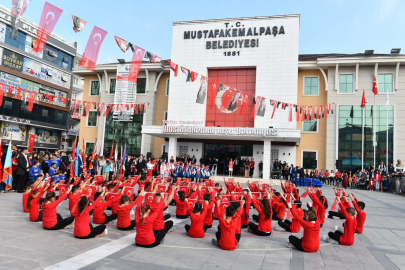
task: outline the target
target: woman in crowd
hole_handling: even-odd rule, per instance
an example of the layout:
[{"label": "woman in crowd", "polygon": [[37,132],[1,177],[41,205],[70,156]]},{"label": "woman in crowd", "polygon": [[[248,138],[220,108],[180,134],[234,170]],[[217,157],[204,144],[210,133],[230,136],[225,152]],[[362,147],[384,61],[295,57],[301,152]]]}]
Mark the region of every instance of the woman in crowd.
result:
[{"label": "woman in crowd", "polygon": [[55,192],[47,192],[42,209],[43,216],[42,219],[43,224],[43,228],[49,230],[57,230],[62,229],[69,225],[74,221],[74,217],[70,217],[63,219],[61,215],[57,213],[57,207],[62,201],[66,199],[68,194],[71,190],[73,186],[69,186],[68,191],[61,196],[60,195],[58,200],[56,200],[56,196]]}]

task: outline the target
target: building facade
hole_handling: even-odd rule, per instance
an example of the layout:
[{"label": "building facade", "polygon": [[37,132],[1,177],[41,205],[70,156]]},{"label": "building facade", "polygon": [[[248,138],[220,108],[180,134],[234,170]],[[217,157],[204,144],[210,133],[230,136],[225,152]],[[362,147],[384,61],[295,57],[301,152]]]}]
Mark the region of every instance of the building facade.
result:
[{"label": "building facade", "polygon": [[[141,154],[150,156],[159,157],[163,154],[165,142],[164,139],[156,138],[146,134],[142,134],[142,125],[153,125],[157,124],[162,125],[167,113],[167,101],[169,90],[169,67],[166,60],[160,63],[152,63],[146,62],[142,63],[136,86],[136,103],[146,103],[144,113],[134,114],[131,121],[115,121],[113,116],[101,117],[97,117],[97,111],[93,106],[86,118],[82,116],[80,124],[80,139],[84,138],[86,145],[86,151],[91,152],[96,142],[99,145],[101,141],[101,153],[110,153],[113,142],[118,143],[120,148],[127,144],[127,154],[137,156]],[[97,103],[114,104],[117,74],[117,67],[123,64],[123,69],[129,69],[131,63],[121,64],[117,63],[96,65],[95,73],[80,67],[74,68],[75,75],[80,76],[84,78],[82,100]]]},{"label": "building facade", "polygon": [[[70,99],[72,91],[72,67],[76,54],[76,43],[69,43],[62,38],[53,34],[49,38],[42,53],[33,52],[33,44],[35,40],[38,26],[32,22],[22,18],[18,31],[18,36],[16,40],[10,37],[10,27],[11,21],[10,10],[0,5],[0,54],[1,58],[0,71],[0,81],[5,84],[6,90],[0,110],[1,132],[1,139],[7,141],[11,138],[16,145],[22,147],[28,145],[29,133],[37,134],[34,148],[39,150],[60,149],[61,145],[62,132],[68,131],[68,103],[63,102],[63,98]],[[38,93],[31,113],[26,108],[27,104],[23,99],[31,90]]]}]

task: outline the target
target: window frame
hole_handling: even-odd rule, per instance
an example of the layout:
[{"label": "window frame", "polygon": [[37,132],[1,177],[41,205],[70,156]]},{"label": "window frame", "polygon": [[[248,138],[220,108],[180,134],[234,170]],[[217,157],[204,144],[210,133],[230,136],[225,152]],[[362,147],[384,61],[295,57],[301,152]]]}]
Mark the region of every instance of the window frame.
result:
[{"label": "window frame", "polygon": [[[96,110],[89,110],[89,112],[87,116],[86,123],[86,127],[89,128],[98,128],[98,111]],[[95,112],[96,114],[96,125],[94,126],[89,126],[89,120],[90,116],[89,118],[91,112]]]},{"label": "window frame", "polygon": [[392,77],[392,82],[391,91],[392,89],[391,93],[389,90],[388,93],[390,95],[395,93],[394,88],[395,83],[394,80],[394,73],[390,72],[385,72],[387,73],[378,73],[377,76],[377,80],[378,94],[381,94],[386,95],[386,91],[380,91],[380,88],[378,87],[379,81],[378,79],[379,75],[391,75]]},{"label": "window frame", "polygon": [[303,160],[304,156],[303,153],[306,152],[314,152],[316,153],[317,167],[316,169],[319,169],[318,154],[318,150],[302,149],[301,152],[301,167],[305,169],[306,169],[308,168],[304,168],[303,165]]},{"label": "window frame", "polygon": [[[90,80],[89,89],[89,97],[99,97],[100,95],[101,89],[101,85],[99,81],[100,80]],[[93,95],[91,94],[92,82],[93,82],[95,81],[99,83],[99,91],[98,95]]]},{"label": "window frame", "polygon": [[[147,84],[148,82],[146,78],[137,78],[137,84],[136,95],[142,95],[146,96],[147,94],[147,90],[146,92],[147,88]],[[145,79],[145,92],[143,93],[138,93],[138,80],[140,79]]]},{"label": "window frame", "polygon": [[[93,148],[93,150],[95,146],[96,148],[95,141],[85,141],[85,146],[86,152],[88,148],[87,144],[90,143],[88,144],[93,144],[94,145]],[[86,155],[88,155],[87,152]]]},{"label": "window frame", "polygon": [[[303,91],[302,89],[303,96],[315,97],[320,95],[319,85],[320,81],[320,76],[303,76]],[[306,94],[305,93],[305,84],[306,78],[317,78],[318,82],[317,89],[317,93],[316,95]]]},{"label": "window frame", "polygon": [[317,128],[316,131],[305,131],[304,128],[304,123],[307,122],[309,121],[306,121],[302,122],[301,131],[301,133],[304,133],[315,134],[319,133],[319,119],[313,119],[315,120],[317,124],[316,125]]},{"label": "window frame", "polygon": [[170,93],[170,78],[166,78],[165,94],[165,96],[166,96],[168,97]]},{"label": "window frame", "polygon": [[[109,84],[108,95],[112,95],[111,96],[115,95],[116,84],[116,77],[112,77],[114,78],[109,78]],[[115,80],[115,82],[114,93],[111,93],[111,81],[114,80]]]},{"label": "window frame", "polygon": [[[351,95],[355,94],[355,74],[351,73],[344,73],[340,74],[337,75],[339,75],[338,90],[338,94],[347,95]],[[342,75],[346,75],[344,76],[351,75],[352,77],[352,92],[341,92],[340,89],[340,76]]]}]

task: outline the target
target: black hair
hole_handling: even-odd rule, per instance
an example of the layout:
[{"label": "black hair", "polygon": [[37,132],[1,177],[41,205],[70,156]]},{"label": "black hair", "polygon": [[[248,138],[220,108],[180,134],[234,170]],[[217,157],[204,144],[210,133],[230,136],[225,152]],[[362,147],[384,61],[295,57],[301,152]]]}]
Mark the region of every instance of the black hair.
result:
[{"label": "black hair", "polygon": [[314,208],[309,208],[306,212],[307,216],[308,214],[308,220],[306,221],[315,221],[317,220],[317,216],[315,211]]},{"label": "black hair", "polygon": [[72,193],[76,192],[79,188],[80,187],[76,185],[72,187],[71,191]]},{"label": "black hair", "polygon": [[296,200],[295,199],[294,204],[296,204],[296,208],[299,209],[302,207],[302,202],[300,200]]},{"label": "black hair", "polygon": [[226,216],[229,217],[233,217],[235,214],[235,208],[232,206],[228,206],[226,209]]},{"label": "black hair", "polygon": [[207,193],[206,194],[205,193],[203,197],[204,201],[211,201],[211,194]]},{"label": "black hair", "polygon": [[82,196],[79,201],[78,204],[78,209],[80,214],[84,211],[88,203],[88,198],[86,196]]},{"label": "black hair", "polygon": [[116,191],[117,192],[121,192],[123,188],[122,187],[118,187]]},{"label": "black hair", "polygon": [[108,184],[107,187],[108,190],[114,189],[114,184]]},{"label": "black hair", "polygon": [[34,196],[38,194],[39,192],[38,190],[34,190],[31,192],[30,193],[27,200],[26,208],[29,210],[30,210],[30,204],[32,199],[34,199]]},{"label": "black hair", "polygon": [[199,202],[198,202],[194,205],[193,212],[194,213],[200,212],[201,213],[203,209],[202,204]]},{"label": "black hair", "polygon": [[326,210],[328,207],[328,201],[326,197],[321,195],[319,198],[320,201],[324,206]]},{"label": "black hair", "polygon": [[185,192],[183,191],[179,191],[178,194],[180,196],[178,196],[180,200],[180,201],[184,202],[186,197],[185,196]]},{"label": "black hair", "polygon": [[130,198],[126,195],[122,195],[121,197],[120,204],[123,204],[130,201]]},{"label": "black hair", "polygon": [[360,209],[363,210],[364,210],[365,206],[365,203],[361,201],[360,200],[357,204]]},{"label": "black hair", "polygon": [[347,213],[352,216],[356,215],[355,214],[355,209],[353,207],[350,207],[346,208]]},{"label": "black hair", "polygon": [[280,196],[280,193],[279,192],[275,192],[274,195],[276,196]]},{"label": "black hair", "polygon": [[240,208],[240,203],[238,202],[231,202],[231,206],[233,206],[235,210],[235,211]]},{"label": "black hair", "polygon": [[262,209],[265,216],[265,220],[271,219],[272,211],[272,207],[271,207],[268,199],[266,198],[268,197],[264,197],[262,201]]}]

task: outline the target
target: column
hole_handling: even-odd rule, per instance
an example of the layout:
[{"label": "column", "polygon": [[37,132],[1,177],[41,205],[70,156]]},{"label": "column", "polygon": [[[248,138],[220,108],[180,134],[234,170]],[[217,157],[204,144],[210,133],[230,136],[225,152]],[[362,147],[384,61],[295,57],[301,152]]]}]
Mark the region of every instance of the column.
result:
[{"label": "column", "polygon": [[170,160],[172,156],[176,161],[177,151],[177,137],[169,137],[168,154],[168,161]]},{"label": "column", "polygon": [[263,152],[263,179],[270,179],[271,153],[271,141],[272,140],[268,139],[264,141]]}]

